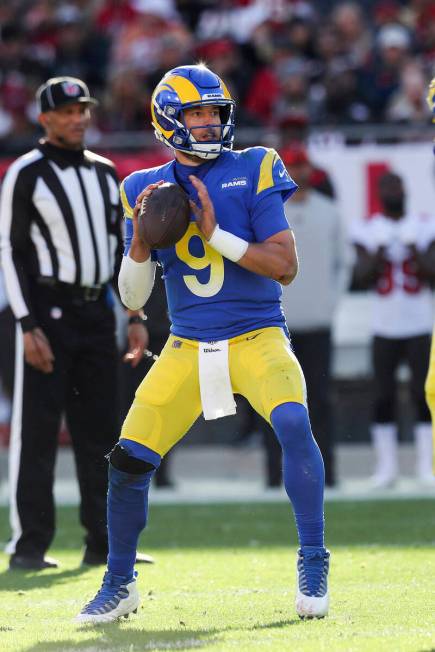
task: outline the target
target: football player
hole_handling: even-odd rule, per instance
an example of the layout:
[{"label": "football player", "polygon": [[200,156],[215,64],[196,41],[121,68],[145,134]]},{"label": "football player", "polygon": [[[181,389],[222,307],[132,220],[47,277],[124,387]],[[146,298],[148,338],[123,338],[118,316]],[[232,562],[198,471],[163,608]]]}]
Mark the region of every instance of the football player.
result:
[{"label": "football player", "polygon": [[[173,150],[175,159],[165,165],[135,172],[126,178],[120,189],[126,218],[126,246],[119,278],[120,297],[127,306],[143,306],[151,291],[156,260],[163,268],[172,332],[159,358],[141,384],[122,428],[120,440],[109,456],[108,524],[110,547],[107,570],[100,590],[76,618],[80,622],[108,622],[136,610],[139,603],[134,567],[137,540],[147,521],[149,484],[161,459],[188,430],[202,411],[207,420],[235,413],[233,393],[243,394],[260,415],[270,422],[283,449],[284,484],[293,508],[300,541],[297,560],[298,579],[296,609],[300,617],[322,617],[327,614],[329,553],[324,546],[324,471],[322,457],[312,434],[307,410],[305,383],[301,368],[292,351],[280,303],[281,284],[289,284],[296,275],[298,264],[294,239],[284,214],[283,204],[297,188],[275,150],[257,147],[232,152],[234,132],[234,103],[223,81],[204,65],[180,66],[168,72],[153,92],[151,109],[155,136]],[[165,181],[179,183],[189,195],[192,210],[191,223],[184,237],[173,247],[153,251],[138,237],[137,216],[141,201]]]},{"label": "football player", "polygon": [[435,281],[435,219],[407,213],[405,192],[401,177],[389,171],[379,179],[379,196],[383,211],[354,225],[352,237],[357,256],[354,271],[355,288],[375,290],[372,302],[372,357],[375,383],[374,418],[371,430],[376,460],[376,470],[371,484],[373,488],[382,489],[394,484],[398,475],[398,441],[395,415],[396,373],[400,364],[405,361],[411,370],[411,395],[414,403],[417,420],[414,430],[416,449],[416,477],[425,485],[432,485],[432,435],[429,412],[424,395],[424,385],[429,357],[433,312],[431,284]]},{"label": "football player", "polygon": [[[435,336],[435,329],[432,334],[432,343],[431,347],[429,369],[426,379],[425,388],[426,400],[431,413],[432,427],[432,469],[435,476]],[[435,76],[429,86],[427,98],[427,102],[432,114],[432,120],[435,124]]]}]

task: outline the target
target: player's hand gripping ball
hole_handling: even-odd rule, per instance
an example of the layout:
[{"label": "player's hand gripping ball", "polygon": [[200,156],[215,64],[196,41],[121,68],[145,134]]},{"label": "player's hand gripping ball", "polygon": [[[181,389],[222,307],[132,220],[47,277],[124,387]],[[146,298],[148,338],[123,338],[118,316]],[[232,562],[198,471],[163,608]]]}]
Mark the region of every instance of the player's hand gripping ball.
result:
[{"label": "player's hand gripping ball", "polygon": [[153,249],[164,249],[175,245],[184,235],[189,225],[191,212],[187,193],[177,184],[165,182],[153,190],[149,196],[143,198],[138,216],[139,237]]}]

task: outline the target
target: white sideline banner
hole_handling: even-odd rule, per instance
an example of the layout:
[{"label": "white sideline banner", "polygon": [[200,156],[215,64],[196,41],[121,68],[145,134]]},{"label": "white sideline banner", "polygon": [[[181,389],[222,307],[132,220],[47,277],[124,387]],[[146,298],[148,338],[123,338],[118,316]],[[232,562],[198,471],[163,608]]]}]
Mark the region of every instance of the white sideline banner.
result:
[{"label": "white sideline banner", "polygon": [[[309,154],[313,163],[327,172],[333,184],[344,229],[348,231],[353,220],[367,217],[375,211],[377,179],[382,172],[388,170],[399,174],[404,182],[407,198],[407,210],[412,213],[430,215],[435,219],[435,159],[432,142],[390,145],[371,144],[355,146],[348,146],[336,144],[326,145],[313,144],[309,148]],[[334,322],[334,340],[336,345],[334,360],[334,372],[336,376],[350,377],[356,375],[366,375],[370,373],[370,358],[368,345],[370,338],[370,293],[347,293],[340,301]],[[349,245],[349,259],[352,260],[352,250]]]},{"label": "white sideline banner", "polygon": [[403,179],[407,196],[407,208],[409,212],[420,214],[432,214],[435,220],[435,160],[432,142],[390,145],[379,145],[371,144],[355,146],[342,146],[333,144],[326,146],[312,145],[308,150],[313,163],[326,171],[330,176],[335,189],[340,212],[346,228],[353,219],[363,218],[370,214],[371,198],[376,191],[375,185],[376,171],[383,167],[387,170],[398,173]]}]

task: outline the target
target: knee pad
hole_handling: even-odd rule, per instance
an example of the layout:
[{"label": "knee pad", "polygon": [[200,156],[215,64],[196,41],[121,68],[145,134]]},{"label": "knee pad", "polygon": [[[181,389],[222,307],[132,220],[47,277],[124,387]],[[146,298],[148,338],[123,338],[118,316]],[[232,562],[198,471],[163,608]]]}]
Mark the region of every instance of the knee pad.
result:
[{"label": "knee pad", "polygon": [[118,442],[107,457],[111,465],[116,469],[125,473],[136,475],[141,475],[153,471],[157,468],[150,463],[130,455]]}]

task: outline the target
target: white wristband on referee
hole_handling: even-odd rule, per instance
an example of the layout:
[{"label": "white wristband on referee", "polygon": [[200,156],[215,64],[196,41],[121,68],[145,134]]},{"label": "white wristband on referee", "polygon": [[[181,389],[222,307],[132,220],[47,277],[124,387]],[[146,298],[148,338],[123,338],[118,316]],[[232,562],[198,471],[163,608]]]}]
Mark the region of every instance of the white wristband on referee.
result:
[{"label": "white wristband on referee", "polygon": [[125,255],[122,260],[118,281],[118,285],[121,299],[123,304],[128,308],[132,310],[137,310],[142,308],[148,299],[153,288],[156,264],[149,258],[144,262],[135,262],[129,255]]},{"label": "white wristband on referee", "polygon": [[248,249],[249,243],[243,239],[229,232],[220,229],[219,225],[216,225],[212,235],[208,242],[212,247],[222,255],[234,262],[238,262],[244,255]]}]

